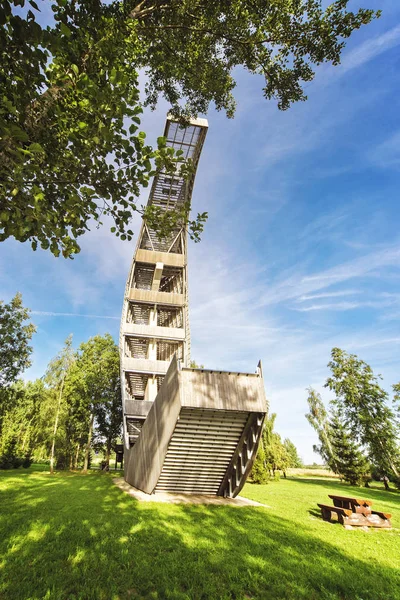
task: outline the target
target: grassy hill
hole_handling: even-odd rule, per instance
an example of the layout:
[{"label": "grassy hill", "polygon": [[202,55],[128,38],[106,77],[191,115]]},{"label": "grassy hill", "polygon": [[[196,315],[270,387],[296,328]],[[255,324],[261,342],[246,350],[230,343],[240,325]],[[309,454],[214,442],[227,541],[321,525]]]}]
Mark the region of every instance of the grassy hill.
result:
[{"label": "grassy hill", "polygon": [[[99,473],[86,475],[58,473],[52,477],[46,472],[10,471],[0,473],[0,599],[5,600],[123,600],[127,599],[220,600],[278,599],[311,600],[400,600],[400,493],[350,488],[335,480],[324,479],[290,478],[263,486],[247,485],[242,495],[267,504],[269,508],[140,503],[114,486],[110,475]],[[340,525],[322,521],[315,503],[328,501],[327,493],[335,493],[365,496],[374,501],[374,507],[392,513],[393,530],[347,531]]]}]

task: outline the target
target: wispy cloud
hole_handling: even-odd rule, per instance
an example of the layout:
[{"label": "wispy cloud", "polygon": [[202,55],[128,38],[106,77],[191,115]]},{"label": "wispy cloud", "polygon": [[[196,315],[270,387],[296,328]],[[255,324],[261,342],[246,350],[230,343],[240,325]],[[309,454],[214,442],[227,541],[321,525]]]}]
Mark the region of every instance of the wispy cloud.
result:
[{"label": "wispy cloud", "polygon": [[316,294],[312,294],[300,296],[296,301],[298,302],[302,302],[317,299],[348,296],[358,294],[361,292],[358,290],[343,290],[341,291],[327,292]]},{"label": "wispy cloud", "polygon": [[[336,96],[337,91],[334,87],[338,80],[392,48],[400,44],[400,24],[391,29],[358,45],[345,53],[339,66],[324,65],[319,68],[314,81],[308,85],[306,90],[310,97],[306,104],[293,107],[288,116],[282,116],[275,111],[272,118],[266,120],[265,132],[267,141],[258,157],[258,168],[275,165],[295,155],[308,153],[318,147],[326,146],[352,117],[360,113],[363,107],[369,105],[386,91],[382,88],[370,89],[366,94],[364,89],[352,89],[351,96],[344,97],[340,91],[340,97]],[[333,168],[340,174],[352,170],[354,164],[339,165],[335,164]],[[320,178],[324,168],[315,164],[315,176]]]},{"label": "wispy cloud", "polygon": [[349,52],[344,55],[341,66],[338,71],[338,75],[342,75],[353,69],[357,68],[372,60],[384,52],[400,44],[400,25],[398,25],[384,33],[361,44]]},{"label": "wispy cloud", "polygon": [[342,230],[344,222],[349,218],[350,211],[348,207],[345,209],[341,206],[339,209],[322,215],[308,223],[299,233],[299,239],[308,239],[315,243],[315,239],[319,239],[323,236],[326,240],[326,236],[339,229]]},{"label": "wispy cloud", "polygon": [[400,263],[400,246],[397,245],[372,253],[348,261],[324,271],[308,276],[295,275],[272,286],[269,291],[262,295],[259,301],[259,306],[264,305],[280,303],[286,300],[294,299],[329,287],[333,285],[359,278],[369,276],[379,268],[397,265]]},{"label": "wispy cloud", "polygon": [[40,316],[63,317],[77,317],[81,318],[102,319],[107,319],[118,320],[121,318],[116,316],[102,315],[98,315],[86,314],[61,312],[43,311],[31,310],[31,314]]},{"label": "wispy cloud", "polygon": [[380,309],[393,304],[389,301],[382,300],[384,301],[376,301],[354,302],[343,302],[320,304],[314,304],[309,306],[299,307],[293,307],[293,310],[300,312],[320,311],[324,310],[343,311],[353,310],[361,308],[371,308]]},{"label": "wispy cloud", "polygon": [[383,142],[375,147],[369,155],[369,159],[378,167],[388,169],[395,167],[400,168],[400,129]]}]

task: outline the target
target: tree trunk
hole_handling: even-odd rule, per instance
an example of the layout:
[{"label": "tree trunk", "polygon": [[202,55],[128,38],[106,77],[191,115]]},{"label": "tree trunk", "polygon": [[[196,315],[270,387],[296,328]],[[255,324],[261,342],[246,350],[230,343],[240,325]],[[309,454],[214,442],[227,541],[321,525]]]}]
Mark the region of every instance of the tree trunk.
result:
[{"label": "tree trunk", "polygon": [[74,468],[76,469],[78,465],[79,455],[80,447],[80,443],[78,443],[77,446],[74,462]]},{"label": "tree trunk", "polygon": [[111,440],[109,439],[107,439],[106,444],[106,448],[105,461],[108,468],[109,468],[110,459],[111,447]]},{"label": "tree trunk", "polygon": [[30,424],[29,424],[26,431],[23,441],[21,451],[24,452],[26,446],[30,431]]},{"label": "tree trunk", "polygon": [[64,377],[61,383],[60,390],[57,407],[55,420],[54,425],[52,444],[51,450],[50,463],[50,473],[53,474],[54,472],[54,464],[55,446],[56,436],[58,428],[59,417],[61,405],[64,383]]},{"label": "tree trunk", "polygon": [[338,469],[336,461],[334,457],[334,454],[331,442],[329,438],[328,429],[325,423],[322,427],[322,432],[324,437],[325,443],[328,449],[328,451],[330,455],[334,472],[337,473]]},{"label": "tree trunk", "polygon": [[89,461],[89,457],[91,444],[92,434],[94,419],[94,412],[92,412],[90,416],[89,429],[88,434],[88,438],[87,443],[85,449],[85,456],[83,472],[87,473]]}]

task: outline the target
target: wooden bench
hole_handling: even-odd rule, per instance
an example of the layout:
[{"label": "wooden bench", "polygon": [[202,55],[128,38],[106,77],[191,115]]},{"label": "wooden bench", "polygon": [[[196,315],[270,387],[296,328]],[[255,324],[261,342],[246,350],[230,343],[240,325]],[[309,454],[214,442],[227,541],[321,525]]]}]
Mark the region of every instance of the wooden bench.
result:
[{"label": "wooden bench", "polygon": [[318,507],[320,507],[323,520],[328,521],[332,521],[332,514],[335,513],[337,514],[338,520],[341,524],[344,524],[344,519],[352,514],[352,510],[323,504],[318,504]]},{"label": "wooden bench", "polygon": [[391,514],[380,511],[373,511],[371,508],[372,502],[368,500],[330,495],[328,496],[335,501],[333,506],[322,504],[317,504],[321,510],[322,518],[326,521],[331,521],[334,514],[336,514],[338,522],[345,526],[391,528]]},{"label": "wooden bench", "polygon": [[334,506],[342,508],[349,509],[353,512],[364,514],[364,515],[371,514],[371,507],[373,503],[369,500],[351,497],[347,497],[335,495],[329,495],[327,496],[333,500]]},{"label": "wooden bench", "polygon": [[388,520],[393,516],[389,513],[387,513],[379,511],[374,511],[374,510],[370,512],[372,513],[370,514],[374,515],[378,515],[381,519],[386,519]]}]

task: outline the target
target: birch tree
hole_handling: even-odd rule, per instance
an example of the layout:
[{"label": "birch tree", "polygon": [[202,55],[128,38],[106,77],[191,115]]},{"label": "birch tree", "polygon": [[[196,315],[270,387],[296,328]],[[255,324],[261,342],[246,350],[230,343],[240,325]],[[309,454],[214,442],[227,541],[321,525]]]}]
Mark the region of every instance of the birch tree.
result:
[{"label": "birch tree", "polygon": [[334,452],[332,447],[330,426],[328,412],[319,393],[311,387],[309,387],[307,400],[309,408],[309,412],[305,415],[308,421],[317,433],[319,440],[319,445],[314,445],[313,450],[321,456],[327,465],[335,471],[336,466],[335,463]]},{"label": "birch tree", "polygon": [[87,472],[89,464],[89,457],[92,443],[95,420],[99,424],[99,433],[106,438],[107,446],[110,451],[115,429],[118,428],[118,418],[122,420],[119,390],[119,354],[118,349],[111,335],[106,333],[104,336],[96,335],[80,345],[76,362],[70,378],[71,393],[75,398],[75,402],[80,404],[80,410],[86,410],[87,418],[86,423],[87,425],[83,472]]},{"label": "birch tree", "polygon": [[75,355],[72,346],[72,334],[65,341],[64,347],[61,351],[48,365],[44,378],[47,385],[54,393],[56,398],[56,402],[50,456],[50,473],[54,472],[55,449],[60,417],[64,399],[65,382],[68,375],[75,360]]}]

